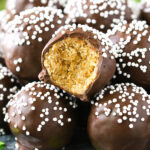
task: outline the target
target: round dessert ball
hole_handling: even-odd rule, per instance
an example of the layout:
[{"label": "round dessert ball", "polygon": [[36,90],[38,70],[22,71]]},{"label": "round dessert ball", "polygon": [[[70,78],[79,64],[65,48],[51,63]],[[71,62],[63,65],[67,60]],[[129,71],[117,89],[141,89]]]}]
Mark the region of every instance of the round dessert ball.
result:
[{"label": "round dessert ball", "polygon": [[57,86],[71,94],[77,97],[83,101],[88,101],[90,97],[100,91],[111,79],[114,74],[116,67],[116,63],[113,54],[115,50],[112,43],[105,34],[101,33],[97,30],[90,27],[86,25],[77,25],[67,25],[62,27],[56,31],[52,38],[45,47],[42,53],[42,70],[39,76],[40,80],[42,80],[48,83],[51,83]]},{"label": "round dessert ball", "polygon": [[30,9],[34,7],[44,7],[48,6],[48,4],[50,0],[7,0],[6,3],[6,10],[3,11],[3,16],[1,17],[2,12],[0,15],[0,27],[5,33],[5,26],[6,26],[8,22],[14,19],[16,15],[19,15],[21,11],[23,11],[27,9]]},{"label": "round dessert ball", "polygon": [[9,15],[10,13],[11,18],[15,17],[14,16],[19,14],[20,12],[25,10],[28,9],[35,7],[42,6],[48,6],[48,4],[49,0],[7,0],[6,3],[6,10]]},{"label": "round dessert ball", "polygon": [[106,31],[114,26],[114,24],[117,24],[125,19],[126,20],[131,21],[131,18],[132,12],[130,8],[128,6],[127,0],[97,0],[75,0],[73,1],[69,1],[65,9],[65,13],[68,15],[68,19],[67,22],[71,22],[73,21],[77,23],[78,24],[87,24],[101,31],[106,32]]},{"label": "round dessert ball", "polygon": [[110,32],[108,32],[108,36],[110,37],[113,42],[113,43],[117,45],[119,49],[116,56],[117,56],[117,69],[118,73],[122,80],[133,82],[138,85],[142,86],[145,88],[150,88],[150,77],[149,79],[150,71],[150,49],[149,51],[150,45],[150,27],[144,22],[146,21],[139,21],[133,20],[130,24],[126,24],[125,22],[116,27]]},{"label": "round dessert ball", "polygon": [[94,99],[92,108],[89,118],[88,123],[88,132],[92,143],[95,149],[96,150],[104,149],[105,150],[148,150],[149,148],[150,130],[149,132],[150,116],[150,97],[147,93],[143,88],[139,87],[132,83],[123,83],[121,84],[111,85],[102,90]]},{"label": "round dessert ball", "polygon": [[15,19],[8,24],[6,33],[5,34],[2,43],[2,47],[4,51],[4,56],[6,63],[7,67],[21,80],[33,81],[38,80],[38,75],[41,69],[41,52],[45,45],[49,40],[52,36],[52,35],[55,31],[57,29],[64,24],[64,15],[63,15],[61,10],[56,9],[47,7],[34,7],[36,8],[29,9],[20,13],[20,15],[15,17]]},{"label": "round dessert ball", "polygon": [[0,135],[3,135],[8,132],[8,127],[6,123],[4,123],[4,109],[9,100],[10,100],[15,93],[19,90],[20,86],[18,81],[14,75],[5,67],[4,68],[1,64],[0,66]]},{"label": "round dessert ball", "polygon": [[70,98],[66,93],[62,91],[58,88],[53,85],[42,83],[44,82],[33,82],[28,84],[20,90],[8,104],[8,111],[5,118],[9,124],[11,130],[13,134],[17,137],[17,141],[19,150],[31,150],[35,149],[42,150],[56,150],[60,149],[69,143],[74,133],[75,123],[76,123],[75,118],[74,112],[76,105]]},{"label": "round dessert ball", "polygon": [[144,0],[142,4],[140,17],[142,20],[146,20],[149,25],[150,25],[150,1],[146,0]]}]

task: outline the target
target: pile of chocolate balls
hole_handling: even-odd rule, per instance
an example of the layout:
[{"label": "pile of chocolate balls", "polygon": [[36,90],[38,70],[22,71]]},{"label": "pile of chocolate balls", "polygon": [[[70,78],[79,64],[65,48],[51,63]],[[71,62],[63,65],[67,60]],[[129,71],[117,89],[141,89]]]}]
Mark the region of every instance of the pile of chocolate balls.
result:
[{"label": "pile of chocolate balls", "polygon": [[135,18],[133,14],[133,8],[129,4],[127,0],[7,0],[5,10],[0,12],[0,112],[0,135],[3,135],[12,133],[16,138],[16,147],[19,150],[64,150],[69,144],[78,143],[75,141],[85,142],[83,138],[88,137],[90,142],[95,150],[148,150],[150,147],[150,25],[150,2],[146,0],[140,4],[140,12],[139,16]]}]

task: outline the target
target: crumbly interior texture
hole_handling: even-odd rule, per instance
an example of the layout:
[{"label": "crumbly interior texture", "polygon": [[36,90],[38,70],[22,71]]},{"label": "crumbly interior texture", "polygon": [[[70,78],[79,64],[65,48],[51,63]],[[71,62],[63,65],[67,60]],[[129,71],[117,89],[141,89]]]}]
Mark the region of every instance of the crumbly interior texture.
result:
[{"label": "crumbly interior texture", "polygon": [[87,40],[83,39],[80,39],[76,37],[68,37],[54,44],[45,55],[44,64],[44,65],[48,72],[50,76],[51,81],[65,90],[75,94],[84,94],[84,93],[92,82],[94,81],[97,75],[98,66],[99,54],[96,50],[94,46]]}]

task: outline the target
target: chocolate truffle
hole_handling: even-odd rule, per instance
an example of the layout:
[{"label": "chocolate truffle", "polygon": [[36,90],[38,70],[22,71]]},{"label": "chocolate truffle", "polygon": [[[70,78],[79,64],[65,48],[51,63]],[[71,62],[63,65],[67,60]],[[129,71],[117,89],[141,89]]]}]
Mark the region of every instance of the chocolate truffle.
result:
[{"label": "chocolate truffle", "polygon": [[77,23],[78,24],[87,24],[101,31],[106,32],[106,31],[114,26],[114,24],[117,24],[125,19],[126,20],[131,21],[131,17],[132,13],[130,8],[128,7],[127,0],[74,0],[68,2],[66,8],[65,7],[65,12],[68,16],[67,22],[73,21]]},{"label": "chocolate truffle", "polygon": [[15,15],[19,15],[20,12],[25,10],[28,9],[35,7],[41,6],[46,7],[44,6],[48,6],[48,4],[49,0],[7,0],[6,3],[6,10],[9,15],[10,13],[10,15],[12,19]]},{"label": "chocolate truffle", "polygon": [[50,0],[7,0],[6,3],[6,10],[3,11],[3,16],[1,17],[2,12],[0,15],[0,30],[2,29],[5,33],[5,27],[8,22],[14,19],[16,15],[19,15],[21,11],[23,11],[27,9],[30,9],[34,7],[44,7],[48,6],[48,4]]},{"label": "chocolate truffle", "polygon": [[17,17],[7,25],[7,31],[4,36],[2,43],[3,48],[4,52],[4,56],[6,63],[7,66],[19,79],[24,80],[32,81],[38,79],[38,75],[41,69],[41,54],[42,50],[55,31],[57,29],[61,26],[63,25],[64,15],[63,15],[61,10],[51,8],[47,7],[34,7],[36,8],[29,9],[25,11],[21,12],[19,16],[15,16]]},{"label": "chocolate truffle", "polygon": [[90,97],[101,90],[111,79],[115,71],[116,67],[116,63],[113,55],[114,49],[112,43],[106,36],[106,35],[86,25],[77,25],[79,26],[73,25],[67,25],[58,29],[53,36],[53,37],[48,43],[44,49],[42,53],[42,67],[43,69],[39,76],[40,80],[44,80],[46,82],[51,83],[70,93],[84,101],[88,101]]},{"label": "chocolate truffle", "polygon": [[150,131],[149,127],[150,121],[150,97],[144,89],[135,85],[131,83],[123,83],[109,86],[104,89],[96,96],[92,102],[93,106],[89,117],[88,124],[88,131],[90,138],[95,150],[101,150],[99,149],[108,150],[148,150],[149,146],[150,138]]},{"label": "chocolate truffle", "polygon": [[149,25],[150,25],[150,1],[146,0],[145,1],[144,0],[142,4],[140,17],[142,20],[146,20]]},{"label": "chocolate truffle", "polygon": [[17,142],[20,150],[31,150],[35,149],[42,150],[58,150],[64,146],[69,143],[74,133],[75,123],[76,123],[74,113],[74,108],[76,108],[76,104],[72,100],[68,101],[70,97],[64,92],[54,86],[55,85],[46,84],[42,82],[34,82],[28,84],[20,90],[8,104],[8,112],[5,118],[8,122],[12,132],[17,138]]},{"label": "chocolate truffle", "polygon": [[18,81],[14,75],[5,67],[4,68],[1,64],[0,66],[0,135],[2,135],[6,133],[7,133],[8,129],[8,127],[6,123],[4,123],[4,119],[3,110],[6,105],[8,102],[17,91],[20,86]]},{"label": "chocolate truffle", "polygon": [[150,77],[149,79],[150,71],[150,27],[144,22],[146,21],[139,21],[133,20],[130,24],[126,24],[126,22],[123,23],[114,28],[111,32],[108,32],[108,37],[109,35],[114,44],[118,45],[119,49],[117,53],[118,53],[117,58],[117,67],[118,73],[122,79],[126,79],[127,81],[134,82],[134,83],[144,87],[145,88],[150,88]]}]

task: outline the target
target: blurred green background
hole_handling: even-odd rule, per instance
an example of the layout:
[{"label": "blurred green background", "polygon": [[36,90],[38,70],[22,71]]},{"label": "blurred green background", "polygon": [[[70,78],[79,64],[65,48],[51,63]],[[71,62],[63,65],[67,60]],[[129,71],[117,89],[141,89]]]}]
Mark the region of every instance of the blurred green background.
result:
[{"label": "blurred green background", "polygon": [[5,1],[7,0],[0,0],[0,10],[4,9],[5,7]]}]

